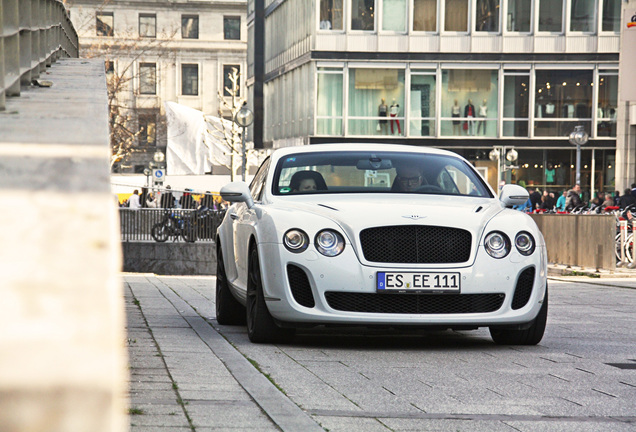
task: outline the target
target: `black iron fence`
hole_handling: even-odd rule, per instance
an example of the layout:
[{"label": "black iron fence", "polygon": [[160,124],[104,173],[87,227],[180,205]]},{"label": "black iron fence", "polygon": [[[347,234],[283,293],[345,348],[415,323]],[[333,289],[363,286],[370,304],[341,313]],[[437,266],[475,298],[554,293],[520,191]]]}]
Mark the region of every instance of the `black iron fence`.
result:
[{"label": "black iron fence", "polygon": [[164,209],[144,208],[138,209],[120,208],[121,241],[214,241],[217,228],[223,219],[226,210],[212,210]]}]

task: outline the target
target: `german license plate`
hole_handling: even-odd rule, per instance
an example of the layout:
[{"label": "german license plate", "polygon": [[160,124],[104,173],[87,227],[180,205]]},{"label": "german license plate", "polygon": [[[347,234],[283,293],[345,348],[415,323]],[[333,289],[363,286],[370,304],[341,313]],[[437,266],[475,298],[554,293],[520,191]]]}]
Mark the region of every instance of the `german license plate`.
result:
[{"label": "german license plate", "polygon": [[378,292],[455,292],[460,292],[460,272],[377,272],[377,288]]}]

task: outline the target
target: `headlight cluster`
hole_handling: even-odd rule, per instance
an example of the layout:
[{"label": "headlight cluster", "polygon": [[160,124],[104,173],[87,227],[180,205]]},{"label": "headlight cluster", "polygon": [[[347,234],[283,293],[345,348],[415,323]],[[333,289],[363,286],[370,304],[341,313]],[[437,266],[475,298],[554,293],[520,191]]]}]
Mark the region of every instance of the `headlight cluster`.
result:
[{"label": "headlight cluster", "polygon": [[[334,257],[340,254],[344,250],[345,244],[343,236],[335,230],[325,229],[318,232],[314,239],[315,246],[319,253],[328,257]],[[299,253],[305,251],[309,245],[309,237],[305,232],[299,229],[290,229],[283,235],[283,244],[290,252]]]},{"label": "headlight cluster", "polygon": [[[510,239],[508,237],[505,233],[497,231],[492,231],[485,237],[484,244],[485,248],[489,255],[495,258],[500,259],[506,257],[510,252],[512,248]],[[525,231],[520,231],[515,237],[514,243],[515,247],[519,253],[525,256],[531,255],[535,249],[535,241],[532,235]]]}]

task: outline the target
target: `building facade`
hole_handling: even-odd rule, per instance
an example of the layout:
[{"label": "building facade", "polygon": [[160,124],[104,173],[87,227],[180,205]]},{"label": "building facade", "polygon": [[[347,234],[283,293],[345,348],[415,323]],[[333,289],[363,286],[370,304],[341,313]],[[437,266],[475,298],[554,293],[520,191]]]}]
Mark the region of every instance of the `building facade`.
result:
[{"label": "building facade", "polygon": [[[256,21],[263,16],[264,52],[250,51],[248,58],[248,81],[255,89],[259,79],[254,61],[263,56],[262,91],[263,116],[262,145],[268,147],[347,141],[364,142],[384,142],[444,148],[458,152],[475,164],[495,189],[499,179],[558,192],[571,187],[575,179],[576,148],[567,140],[576,125],[583,125],[590,139],[582,148],[581,181],[585,193],[616,190],[618,76],[621,33],[621,0],[248,0],[248,33],[258,40]],[[256,104],[260,94],[253,94]]]},{"label": "building facade", "polygon": [[[121,110],[118,121],[122,127],[132,133],[132,150],[112,168],[115,173],[142,173],[158,149],[165,153],[167,141],[164,101],[173,101],[201,111],[208,115],[218,116],[220,103],[219,92],[229,99],[229,94],[224,88],[230,86],[228,75],[234,67],[245,77],[247,45],[246,0],[191,1],[183,0],[74,0],[67,2],[70,7],[71,18],[80,36],[80,56],[104,58],[108,80],[115,92],[111,105]],[[220,175],[229,172],[225,167],[218,167]]]}]

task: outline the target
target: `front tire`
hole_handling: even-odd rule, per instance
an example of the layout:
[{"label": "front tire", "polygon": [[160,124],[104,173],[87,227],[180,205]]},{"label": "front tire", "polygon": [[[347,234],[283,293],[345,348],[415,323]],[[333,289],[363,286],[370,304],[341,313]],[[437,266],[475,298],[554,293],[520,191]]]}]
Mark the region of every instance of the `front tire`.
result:
[{"label": "front tire", "polygon": [[250,255],[248,271],[248,281],[246,307],[247,330],[250,341],[254,343],[267,343],[287,341],[294,337],[295,329],[281,328],[276,324],[267,307],[264,297],[262,286],[259,257],[255,246],[250,250]]},{"label": "front tire", "polygon": [[543,303],[538,315],[533,321],[530,327],[524,330],[501,329],[490,327],[490,333],[492,338],[495,343],[501,345],[535,345],[540,342],[544,334],[547,322],[548,304],[548,290],[546,285],[546,291]]},{"label": "front tire", "polygon": [[234,297],[230,291],[225,272],[223,258],[220,245],[217,248],[217,262],[216,285],[216,318],[218,323],[222,325],[241,325],[245,324],[246,314],[245,309]]},{"label": "front tire", "polygon": [[151,235],[154,240],[158,242],[165,242],[168,238],[170,234],[168,226],[164,222],[159,222],[154,225],[151,229]]}]

